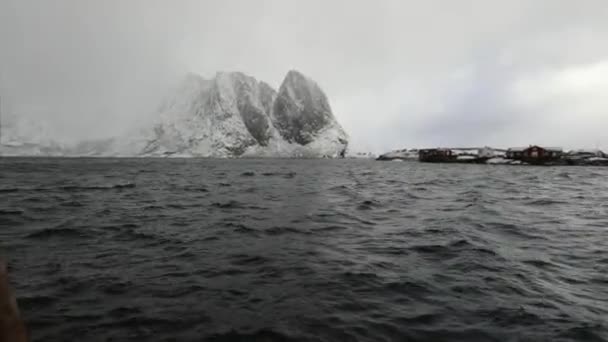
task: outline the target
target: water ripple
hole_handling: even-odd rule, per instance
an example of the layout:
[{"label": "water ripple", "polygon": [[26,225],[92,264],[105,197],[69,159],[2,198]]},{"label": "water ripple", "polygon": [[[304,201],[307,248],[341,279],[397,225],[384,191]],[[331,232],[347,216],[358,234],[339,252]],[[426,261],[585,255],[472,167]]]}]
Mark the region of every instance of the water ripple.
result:
[{"label": "water ripple", "polygon": [[15,289],[33,341],[105,340],[186,341],[608,341],[608,257],[608,231],[605,227],[608,214],[608,170],[604,168],[528,168],[316,160],[265,160],[27,159],[0,159],[0,244],[8,255]]}]

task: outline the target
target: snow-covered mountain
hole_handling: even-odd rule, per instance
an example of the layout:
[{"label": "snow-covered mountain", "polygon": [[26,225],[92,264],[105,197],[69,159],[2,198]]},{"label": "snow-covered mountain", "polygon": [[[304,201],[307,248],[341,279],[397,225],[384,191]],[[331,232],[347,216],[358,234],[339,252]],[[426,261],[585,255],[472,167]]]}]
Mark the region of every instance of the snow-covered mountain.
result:
[{"label": "snow-covered mountain", "polygon": [[346,148],[349,138],[333,116],[326,96],[316,83],[296,71],[290,71],[284,81],[278,93],[267,84],[240,72],[218,73],[213,80],[206,80],[197,75],[190,74],[177,90],[174,96],[165,102],[161,109],[160,121],[154,128],[154,136],[142,150],[143,154],[152,156],[169,155],[215,157],[244,157],[265,156],[288,157],[336,157],[341,155]]},{"label": "snow-covered mountain", "polygon": [[128,136],[93,142],[84,142],[64,150],[65,155],[110,156],[156,156],[209,157],[342,157],[348,145],[348,136],[333,115],[327,97],[316,83],[297,71],[289,71],[278,92],[265,83],[239,72],[219,72],[213,79],[207,80],[196,74],[190,74],[184,79],[171,96],[161,104],[157,121],[138,128],[136,132]]}]

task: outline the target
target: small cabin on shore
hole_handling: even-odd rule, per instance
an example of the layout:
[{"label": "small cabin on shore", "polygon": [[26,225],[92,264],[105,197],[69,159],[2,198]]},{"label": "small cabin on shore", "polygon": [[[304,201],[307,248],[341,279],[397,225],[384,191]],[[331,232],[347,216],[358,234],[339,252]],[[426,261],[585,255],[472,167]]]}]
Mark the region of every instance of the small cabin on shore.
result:
[{"label": "small cabin on shore", "polygon": [[568,152],[567,155],[568,157],[581,158],[594,158],[592,157],[604,158],[608,157],[608,154],[607,154],[602,151],[598,149],[581,149],[577,150],[573,150]]},{"label": "small cabin on shore", "polygon": [[437,163],[442,162],[450,162],[456,160],[457,157],[451,149],[443,148],[437,148],[433,149],[423,149],[419,150],[419,154],[418,154],[420,162],[433,162]]},{"label": "small cabin on shore", "polygon": [[530,163],[535,164],[551,162],[560,160],[563,155],[563,151],[561,148],[549,147],[544,147],[533,145],[526,148],[511,148],[507,150],[506,155],[507,159],[519,160]]}]

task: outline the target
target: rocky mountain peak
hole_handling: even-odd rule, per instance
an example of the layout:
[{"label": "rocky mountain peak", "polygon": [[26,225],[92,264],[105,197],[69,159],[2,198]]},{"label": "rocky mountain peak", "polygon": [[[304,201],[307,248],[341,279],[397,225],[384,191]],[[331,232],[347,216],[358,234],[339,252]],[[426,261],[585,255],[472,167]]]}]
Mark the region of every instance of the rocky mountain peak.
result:
[{"label": "rocky mountain peak", "polygon": [[187,74],[171,95],[164,100],[159,108],[159,114],[156,121],[144,122],[127,136],[105,141],[83,143],[65,154],[72,155],[124,156],[237,157],[340,157],[346,149],[348,137],[333,116],[327,97],[316,83],[293,69],[286,76],[278,92],[266,83],[240,72],[219,72],[210,80],[193,73]]},{"label": "rocky mountain peak", "polygon": [[274,104],[273,113],[275,121],[275,126],[283,137],[288,141],[304,145],[308,144],[314,140],[315,134],[328,125],[335,122],[328,99],[317,83],[308,78],[298,71],[292,70],[287,75],[280,88]]}]

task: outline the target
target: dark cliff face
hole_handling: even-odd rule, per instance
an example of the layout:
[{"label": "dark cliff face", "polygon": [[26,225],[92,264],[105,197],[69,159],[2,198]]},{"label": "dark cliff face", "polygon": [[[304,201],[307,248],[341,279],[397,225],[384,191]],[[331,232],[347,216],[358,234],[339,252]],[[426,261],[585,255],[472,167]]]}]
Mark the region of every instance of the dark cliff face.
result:
[{"label": "dark cliff face", "polygon": [[249,132],[261,146],[266,146],[271,138],[270,125],[271,127],[270,116],[271,104],[274,99],[276,93],[273,89],[251,77],[246,76],[238,82],[234,82],[234,90],[237,102],[237,107],[240,115]]},{"label": "dark cliff face", "polygon": [[302,145],[308,144],[314,140],[314,135],[334,120],[328,100],[324,93],[316,83],[300,73],[296,71],[290,71],[281,86],[274,104],[273,113],[274,118],[273,123],[283,138],[290,142],[295,142]]}]

